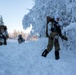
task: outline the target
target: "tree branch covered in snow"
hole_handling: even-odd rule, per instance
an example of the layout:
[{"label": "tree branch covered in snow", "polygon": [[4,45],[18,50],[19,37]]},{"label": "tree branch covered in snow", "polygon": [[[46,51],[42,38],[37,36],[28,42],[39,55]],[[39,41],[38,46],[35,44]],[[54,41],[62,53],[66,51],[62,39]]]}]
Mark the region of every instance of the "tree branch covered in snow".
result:
[{"label": "tree branch covered in snow", "polygon": [[22,21],[23,27],[26,28],[30,26],[30,23],[32,23],[33,28],[35,32],[37,32],[41,35],[45,35],[45,30],[46,32],[45,28],[46,30],[45,26],[46,28],[46,16],[54,17],[57,11],[58,11],[58,13],[60,16],[62,20],[64,25],[67,25],[71,22],[76,22],[76,15],[75,17],[76,13],[76,1],[74,0],[75,1],[69,0],[46,0],[48,1],[44,0],[35,0],[35,4],[28,14],[24,16],[23,20]]}]

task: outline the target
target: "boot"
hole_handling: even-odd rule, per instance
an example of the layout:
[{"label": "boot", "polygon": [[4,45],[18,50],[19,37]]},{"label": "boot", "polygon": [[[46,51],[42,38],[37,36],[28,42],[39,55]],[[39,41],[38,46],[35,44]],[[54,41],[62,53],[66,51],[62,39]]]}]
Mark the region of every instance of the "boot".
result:
[{"label": "boot", "polygon": [[4,35],[3,37],[4,41],[4,45],[7,45],[6,37]]},{"label": "boot", "polygon": [[46,50],[48,49],[45,49],[42,54],[43,57],[46,57],[49,52],[49,51]]},{"label": "boot", "polygon": [[4,45],[7,45],[7,42],[5,38],[4,41]]},{"label": "boot", "polygon": [[4,42],[4,45],[7,45],[7,42]]},{"label": "boot", "polygon": [[56,60],[60,59],[59,55],[59,51],[55,51],[55,58]]}]

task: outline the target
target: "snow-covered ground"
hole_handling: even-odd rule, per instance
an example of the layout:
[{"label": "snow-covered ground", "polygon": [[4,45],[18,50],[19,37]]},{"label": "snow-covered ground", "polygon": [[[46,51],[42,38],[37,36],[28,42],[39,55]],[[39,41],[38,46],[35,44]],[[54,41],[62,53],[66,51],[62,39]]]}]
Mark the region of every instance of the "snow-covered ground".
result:
[{"label": "snow-covered ground", "polygon": [[36,41],[28,41],[21,44],[18,44],[18,42],[13,40],[8,40],[8,44],[6,46],[4,45],[0,46],[0,75],[76,75],[76,54],[71,50],[66,50],[62,44],[61,43],[60,58],[59,60],[55,60],[54,53],[54,47],[53,49],[48,55],[46,58],[42,57],[41,55],[44,50],[46,47],[48,42],[47,38],[41,37],[43,38],[41,38]]}]

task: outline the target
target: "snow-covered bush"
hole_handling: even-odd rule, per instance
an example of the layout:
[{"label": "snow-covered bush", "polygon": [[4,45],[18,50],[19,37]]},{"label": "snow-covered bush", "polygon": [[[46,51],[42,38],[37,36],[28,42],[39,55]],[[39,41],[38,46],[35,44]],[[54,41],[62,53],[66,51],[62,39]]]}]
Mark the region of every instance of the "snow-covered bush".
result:
[{"label": "snow-covered bush", "polygon": [[65,27],[64,31],[66,31],[66,36],[68,37],[68,41],[67,42],[65,41],[63,42],[63,46],[68,50],[75,50],[76,48],[76,23],[71,23],[69,26]]}]

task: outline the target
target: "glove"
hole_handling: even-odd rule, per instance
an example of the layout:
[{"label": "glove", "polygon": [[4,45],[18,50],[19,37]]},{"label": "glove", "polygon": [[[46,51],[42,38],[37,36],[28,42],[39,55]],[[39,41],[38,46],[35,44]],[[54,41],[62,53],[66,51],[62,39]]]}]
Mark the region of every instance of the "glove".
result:
[{"label": "glove", "polygon": [[68,41],[68,39],[69,38],[65,37],[65,40]]}]

